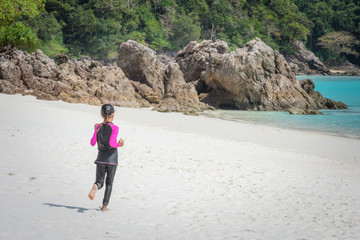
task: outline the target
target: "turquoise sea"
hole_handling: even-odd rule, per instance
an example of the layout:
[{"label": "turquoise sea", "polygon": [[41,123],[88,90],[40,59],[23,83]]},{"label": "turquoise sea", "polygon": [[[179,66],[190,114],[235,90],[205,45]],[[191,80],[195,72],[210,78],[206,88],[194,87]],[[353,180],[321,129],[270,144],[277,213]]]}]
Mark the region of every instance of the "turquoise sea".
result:
[{"label": "turquoise sea", "polygon": [[308,78],[312,79],[315,83],[315,90],[320,92],[324,97],[343,102],[348,105],[348,110],[320,110],[324,115],[292,115],[286,112],[268,112],[246,111],[222,110],[218,110],[208,114],[213,117],[217,117],[234,121],[247,121],[258,124],[262,124],[284,128],[297,129],[308,131],[314,131],[360,139],[360,77],[344,76],[297,76],[298,80]]}]

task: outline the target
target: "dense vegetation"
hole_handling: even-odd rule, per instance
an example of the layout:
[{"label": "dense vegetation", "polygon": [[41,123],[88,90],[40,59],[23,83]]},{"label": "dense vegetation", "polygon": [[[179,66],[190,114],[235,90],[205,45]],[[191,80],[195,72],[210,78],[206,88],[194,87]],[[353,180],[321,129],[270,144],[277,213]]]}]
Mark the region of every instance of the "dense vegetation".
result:
[{"label": "dense vegetation", "polygon": [[[260,38],[272,47],[288,54],[292,51],[291,42],[297,40],[305,42],[308,48],[317,54],[323,61],[339,63],[346,57],[354,62],[360,50],[358,39],[360,39],[360,1],[354,0],[199,0],[45,0],[21,0],[0,0],[1,7],[0,14],[0,46],[11,44],[26,49],[41,48],[47,54],[51,56],[61,53],[66,53],[73,57],[85,55],[101,59],[116,57],[119,44],[124,41],[132,39],[145,44],[158,51],[177,51],[193,40],[214,39],[220,39],[228,42],[231,50],[242,46],[248,41],[256,37]],[[334,48],[332,40],[324,35],[343,32],[347,37],[343,41],[351,38],[351,42],[336,42],[341,47]]]}]

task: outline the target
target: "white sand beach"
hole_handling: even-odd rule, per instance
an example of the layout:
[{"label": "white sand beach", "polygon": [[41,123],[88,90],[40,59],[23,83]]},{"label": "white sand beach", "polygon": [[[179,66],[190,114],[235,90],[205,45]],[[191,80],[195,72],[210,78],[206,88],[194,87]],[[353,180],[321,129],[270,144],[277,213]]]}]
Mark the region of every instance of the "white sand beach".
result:
[{"label": "white sand beach", "polygon": [[188,116],[178,113],[161,113],[145,109],[116,108],[114,123],[119,126],[119,137],[125,138],[125,146],[119,149],[119,162],[108,212],[100,212],[104,189],[99,190],[94,201],[89,200],[88,193],[95,179],[95,160],[98,149],[90,146],[94,123],[101,121],[99,106],[35,100],[33,96],[8,95],[0,94],[0,227],[0,239],[8,240],[15,239],[137,239],[191,240],[230,239],[360,239],[360,140],[315,133],[283,129],[198,116]]}]

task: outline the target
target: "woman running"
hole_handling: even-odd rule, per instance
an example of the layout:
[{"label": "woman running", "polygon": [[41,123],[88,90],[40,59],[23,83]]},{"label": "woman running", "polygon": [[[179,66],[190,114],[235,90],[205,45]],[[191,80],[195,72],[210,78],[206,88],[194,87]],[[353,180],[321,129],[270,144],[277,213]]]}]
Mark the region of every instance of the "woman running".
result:
[{"label": "woman running", "polygon": [[104,104],[101,108],[101,116],[105,119],[101,124],[95,124],[95,130],[93,136],[91,140],[91,145],[94,146],[97,142],[98,146],[98,154],[95,163],[97,165],[96,170],[96,179],[88,196],[92,200],[94,200],[97,190],[102,188],[105,182],[105,191],[103,201],[102,211],[107,211],[107,205],[108,205],[112,190],[112,186],[115,175],[118,162],[118,153],[117,148],[124,146],[124,140],[120,139],[117,143],[117,139],[119,128],[112,123],[114,116],[114,107],[110,104]]}]

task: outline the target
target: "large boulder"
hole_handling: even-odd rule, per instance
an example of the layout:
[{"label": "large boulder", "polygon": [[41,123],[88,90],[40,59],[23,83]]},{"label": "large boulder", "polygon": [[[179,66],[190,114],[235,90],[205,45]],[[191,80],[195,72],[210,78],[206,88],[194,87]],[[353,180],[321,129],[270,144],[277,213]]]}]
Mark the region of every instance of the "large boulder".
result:
[{"label": "large boulder", "polygon": [[162,112],[183,112],[186,114],[197,115],[197,113],[210,108],[205,104],[200,102],[198,96],[195,86],[191,83],[186,83],[184,79],[183,74],[180,69],[178,64],[174,63],[168,63],[164,78],[165,84],[164,86],[166,94],[165,98],[161,100],[159,104],[154,107],[154,111],[155,110]]},{"label": "large boulder", "polygon": [[96,96],[102,104],[106,103],[110,103],[117,106],[130,107],[141,107],[146,105],[148,103],[146,101],[142,101],[142,99],[137,97],[135,90],[129,79],[128,79],[120,68],[115,66],[105,66],[103,67],[98,67],[94,68],[89,77],[87,83],[88,86],[91,86],[90,91],[90,95]]},{"label": "large boulder", "polygon": [[35,76],[43,78],[52,78],[53,76],[54,71],[56,68],[56,64],[54,60],[46,56],[41,50],[37,50],[36,52],[32,54],[31,59],[31,64],[33,68],[33,72]]},{"label": "large boulder", "polygon": [[155,51],[132,40],[128,40],[127,42],[121,44],[119,52],[118,66],[121,67],[128,78],[133,81],[132,83],[137,93],[149,102],[154,105],[154,109],[163,112],[182,112],[190,114],[195,114],[198,112],[210,108],[205,104],[200,102],[197,93],[193,84],[186,84],[183,74],[180,69],[179,65],[168,58],[163,56],[159,57],[156,55]]},{"label": "large boulder", "polygon": [[[205,71],[200,76],[200,80],[204,81],[206,85],[212,89],[204,99],[205,102],[217,108],[253,110],[278,110],[286,111],[291,108],[315,108],[315,104],[312,100],[300,86],[294,74],[281,54],[274,50],[259,39],[258,38],[247,43],[245,47],[229,53],[216,51],[210,51]],[[192,58],[188,55],[187,58]]]},{"label": "large boulder", "polygon": [[[20,67],[16,65],[17,64],[11,61],[0,62],[0,79],[4,80],[0,83],[0,89],[5,93],[15,93],[13,92],[18,90],[16,89],[21,89],[23,88],[21,80],[21,71]],[[13,85],[13,88],[9,87]]]},{"label": "large boulder", "polygon": [[[19,92],[24,91],[25,87],[22,81],[22,70],[18,63],[23,62],[26,56],[22,51],[12,48],[5,48],[0,54],[0,92],[9,94],[13,94]],[[22,63],[22,68],[25,68]],[[28,75],[26,72],[25,74],[27,77]]]},{"label": "large boulder", "polygon": [[188,44],[185,48],[181,50],[177,53],[176,60],[179,65],[181,70],[184,74],[185,82],[193,82],[201,79],[201,74],[205,71],[210,59],[211,54],[218,53],[222,54],[227,52],[228,46],[226,42],[218,40],[215,43],[210,40],[205,40],[200,43],[193,41]]},{"label": "large boulder", "polygon": [[312,97],[317,105],[318,109],[347,109],[347,107],[345,103],[339,101],[339,102],[323,97],[323,95],[319,92],[314,90],[315,88],[315,83],[310,79],[304,79],[299,81],[301,87],[306,91],[308,95]]},{"label": "large boulder", "polygon": [[165,95],[163,79],[165,72],[166,67],[157,57],[155,51],[133,40],[129,40],[121,44],[119,51],[118,65],[124,72],[127,78],[131,80],[139,82],[146,85],[152,89],[154,93],[151,95],[156,95],[158,100],[154,102],[158,103]]},{"label": "large boulder", "polygon": [[320,61],[318,57],[316,57],[314,53],[306,49],[305,45],[301,42],[301,41],[297,40],[292,43],[294,54],[290,54],[285,56],[285,58],[288,62],[293,71],[297,74],[308,74],[306,75],[315,74],[330,74],[330,72],[328,68]]},{"label": "large boulder", "polygon": [[201,97],[202,101],[216,108],[228,109],[259,110],[291,111],[303,114],[318,114],[319,105],[306,92],[300,85],[294,73],[288,63],[279,52],[274,50],[259,39],[257,38],[247,43],[244,47],[228,53],[226,43],[218,41],[214,43],[210,41],[205,41],[202,43],[196,43],[192,42],[181,51],[178,54],[176,59],[185,75],[188,70],[186,77],[188,82],[194,82]]},{"label": "large boulder", "polygon": [[81,60],[72,59],[68,61],[57,66],[54,72],[54,79],[53,77],[54,84],[53,91],[46,91],[49,93],[56,96],[60,99],[67,102],[76,103],[88,103],[97,105],[103,103],[100,99],[91,92],[91,88],[100,84],[100,80],[98,83],[94,84],[91,77],[92,71],[95,69],[91,66],[99,65],[92,63],[92,61],[86,58],[82,58]]},{"label": "large boulder", "polygon": [[209,63],[210,58],[211,54],[217,53],[222,54],[228,52],[228,46],[226,42],[218,40],[214,42],[210,40],[205,40],[200,43],[193,41],[189,43],[186,47],[178,52],[176,57],[176,61],[179,65],[182,72],[183,72],[185,81],[189,83],[190,81],[194,84],[196,89],[199,94],[209,92],[210,90],[208,86],[204,83],[204,79],[203,77],[206,69]]}]

